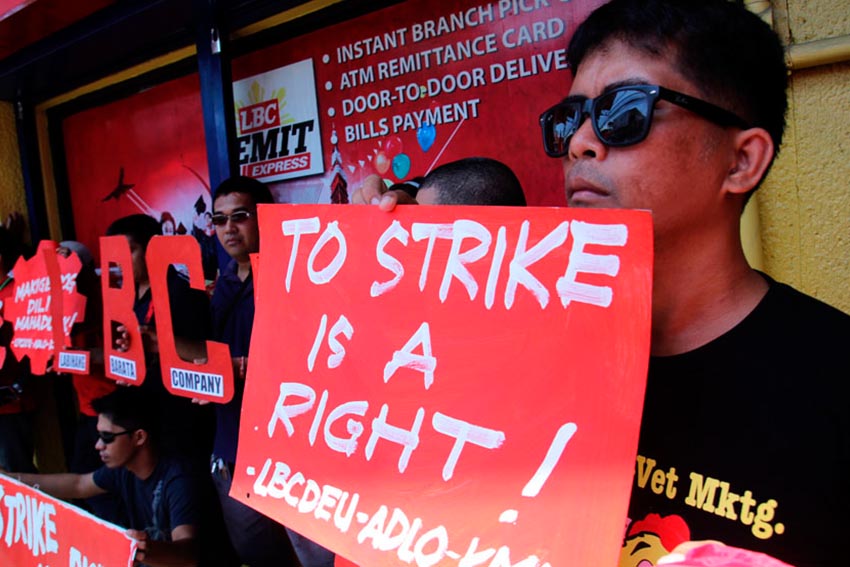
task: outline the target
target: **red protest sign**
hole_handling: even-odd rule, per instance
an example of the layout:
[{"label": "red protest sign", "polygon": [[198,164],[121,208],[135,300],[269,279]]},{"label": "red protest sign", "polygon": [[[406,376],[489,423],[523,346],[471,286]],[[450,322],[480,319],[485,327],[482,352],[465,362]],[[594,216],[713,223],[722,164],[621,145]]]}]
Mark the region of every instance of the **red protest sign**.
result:
[{"label": "red protest sign", "polygon": [[[87,298],[77,291],[77,278],[82,268],[82,263],[78,255],[71,250],[67,257],[59,254],[56,256],[59,267],[63,300],[63,331],[65,338],[65,345],[71,345],[70,335],[74,325],[84,321]],[[76,351],[65,348],[57,353],[56,368],[59,372],[86,375],[90,373],[90,353],[86,351]]]},{"label": "red protest sign", "polygon": [[77,567],[103,565],[131,567],[136,545],[125,536],[122,528],[103,521],[81,510],[0,474],[0,565],[12,565],[19,567],[58,565]]},{"label": "red protest sign", "polygon": [[63,315],[63,333],[66,337],[64,345],[70,345],[70,334],[74,325],[84,321],[87,298],[78,292],[77,285],[77,279],[82,268],[82,263],[76,252],[70,251],[66,257],[55,253],[56,247],[52,248],[58,265],[61,284]]},{"label": "red protest sign", "polygon": [[205,290],[200,248],[196,239],[191,236],[156,236],[149,242],[146,255],[151,284],[153,305],[158,319],[157,324],[159,351],[164,383],[169,392],[179,396],[202,399],[219,403],[225,403],[231,400],[234,392],[233,371],[229,348],[226,344],[206,340],[207,361],[203,363],[187,362],[178,356],[173,329],[167,279],[168,268],[173,264],[185,264],[189,270],[191,287],[201,291]]},{"label": "red protest sign", "polygon": [[[121,235],[100,238],[102,294],[103,302],[105,376],[115,380],[126,381],[139,386],[144,381],[146,369],[144,348],[139,324],[133,309],[135,298],[135,288],[130,248],[126,237]],[[119,351],[114,348],[113,329],[119,326],[124,326],[130,338],[128,351]],[[121,282],[112,281],[115,277],[113,267],[120,269]]]},{"label": "red protest sign", "polygon": [[[75,280],[81,266],[79,259],[73,254],[67,259],[56,255],[57,244],[51,241],[41,241],[35,255],[28,260],[20,258],[14,267],[15,285],[14,295],[8,300],[5,309],[5,319],[13,323],[14,331],[11,348],[18,360],[29,357],[33,374],[45,375],[49,359],[65,345],[70,343],[69,334],[74,322],[81,319],[85,308],[85,298],[76,292]],[[54,325],[54,321],[62,321],[62,325]]]},{"label": "red protest sign", "polygon": [[362,565],[552,565],[612,565],[618,558],[633,472],[649,347],[652,239],[650,216],[643,212],[531,208],[400,207],[390,215],[371,207],[277,206],[260,208],[261,248],[257,305],[232,496]]}]

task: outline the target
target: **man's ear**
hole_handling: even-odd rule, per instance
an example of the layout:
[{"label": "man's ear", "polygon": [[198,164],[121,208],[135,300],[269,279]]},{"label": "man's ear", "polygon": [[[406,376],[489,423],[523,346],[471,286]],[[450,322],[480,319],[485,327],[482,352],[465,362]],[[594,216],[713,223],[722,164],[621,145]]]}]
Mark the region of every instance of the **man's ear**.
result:
[{"label": "man's ear", "polygon": [[734,161],[727,174],[724,184],[724,190],[732,194],[744,194],[755,188],[763,178],[774,157],[774,144],[770,135],[764,128],[749,128],[734,135],[735,152]]},{"label": "man's ear", "polygon": [[149,436],[147,431],[143,429],[136,429],[132,435],[133,439],[134,445],[140,447],[146,444],[149,440]]}]

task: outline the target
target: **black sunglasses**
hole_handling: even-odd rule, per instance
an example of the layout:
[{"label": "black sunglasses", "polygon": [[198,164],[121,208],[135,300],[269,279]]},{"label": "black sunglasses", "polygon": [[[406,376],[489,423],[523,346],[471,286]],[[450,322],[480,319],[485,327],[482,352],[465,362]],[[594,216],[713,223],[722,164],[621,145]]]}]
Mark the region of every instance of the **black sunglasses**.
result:
[{"label": "black sunglasses", "polygon": [[119,432],[97,431],[97,435],[100,440],[105,444],[111,444],[119,436],[133,433],[132,429]]},{"label": "black sunglasses", "polygon": [[211,217],[211,223],[216,226],[224,226],[229,220],[235,223],[241,223],[246,221],[256,213],[245,210],[240,210],[228,215],[220,213],[213,214]]},{"label": "black sunglasses", "polygon": [[656,85],[630,85],[613,89],[593,99],[582,96],[571,96],[544,112],[540,118],[545,153],[551,157],[562,157],[568,153],[570,140],[583,122],[586,116],[590,116],[594,133],[603,144],[613,147],[629,146],[643,141],[648,135],[656,102],[660,99],[673,103],[719,125],[749,128],[748,123],[736,115],[715,105],[691,96]]}]

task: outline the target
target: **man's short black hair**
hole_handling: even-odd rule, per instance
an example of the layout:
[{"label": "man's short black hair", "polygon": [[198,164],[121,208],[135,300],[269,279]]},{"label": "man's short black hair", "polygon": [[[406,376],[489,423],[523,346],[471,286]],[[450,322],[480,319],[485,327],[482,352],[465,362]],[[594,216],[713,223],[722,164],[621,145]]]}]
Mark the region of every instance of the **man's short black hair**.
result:
[{"label": "man's short black hair", "polygon": [[156,416],[158,412],[153,397],[144,390],[138,387],[120,387],[112,392],[91,402],[92,409],[98,414],[107,418],[116,425],[130,431],[145,430],[151,438],[156,439],[159,434],[159,428]]},{"label": "man's short black hair", "polygon": [[483,157],[470,157],[447,163],[436,168],[426,175],[419,188],[421,190],[433,187],[437,189],[437,203],[443,205],[467,205],[526,206],[526,201],[520,182],[509,166],[495,159]]},{"label": "man's short black hair", "polygon": [[762,20],[739,3],[727,0],[613,0],[596,10],[578,27],[569,44],[568,55],[571,72],[575,76],[583,60],[597,49],[615,40],[655,56],[670,56],[674,68],[684,77],[696,85],[702,97],[740,116],[752,126],[764,128],[770,135],[778,153],[785,126],[788,79],[783,47],[776,33]]},{"label": "man's short black hair", "polygon": [[131,238],[145,250],[149,242],[153,236],[162,235],[162,230],[160,222],[150,216],[143,214],[135,214],[119,218],[111,223],[107,229],[106,234],[108,236],[124,235]]},{"label": "man's short black hair", "polygon": [[268,186],[257,180],[249,177],[241,176],[233,176],[223,181],[216,189],[214,195],[213,202],[220,197],[235,193],[241,193],[249,195],[252,198],[254,205],[268,203],[274,203],[274,199]]}]

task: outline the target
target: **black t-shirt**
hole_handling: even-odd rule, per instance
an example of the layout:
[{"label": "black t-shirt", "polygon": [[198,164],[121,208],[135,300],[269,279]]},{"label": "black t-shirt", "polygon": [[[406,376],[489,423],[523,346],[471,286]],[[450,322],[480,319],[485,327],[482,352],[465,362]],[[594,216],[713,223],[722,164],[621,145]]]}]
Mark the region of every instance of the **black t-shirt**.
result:
[{"label": "black t-shirt", "polygon": [[94,472],[93,479],[99,487],[111,493],[119,495],[126,508],[129,518],[128,528],[146,531],[150,539],[157,541],[171,541],[171,531],[179,525],[190,525],[198,527],[201,519],[199,496],[196,490],[197,481],[189,466],[179,460],[162,457],[151,474],[147,479],[142,480],[123,467],[112,468],[102,467]]},{"label": "black t-shirt", "polygon": [[850,316],[770,279],[770,290],[753,312],[728,333],[693,351],[676,356],[651,358],[630,513],[633,523],[628,531],[620,567],[636,567],[654,545],[670,549],[683,540],[715,539],[734,546],[764,552],[798,567],[847,565],[848,555],[845,541],[850,525],[850,414],[845,383],[850,376]]}]

